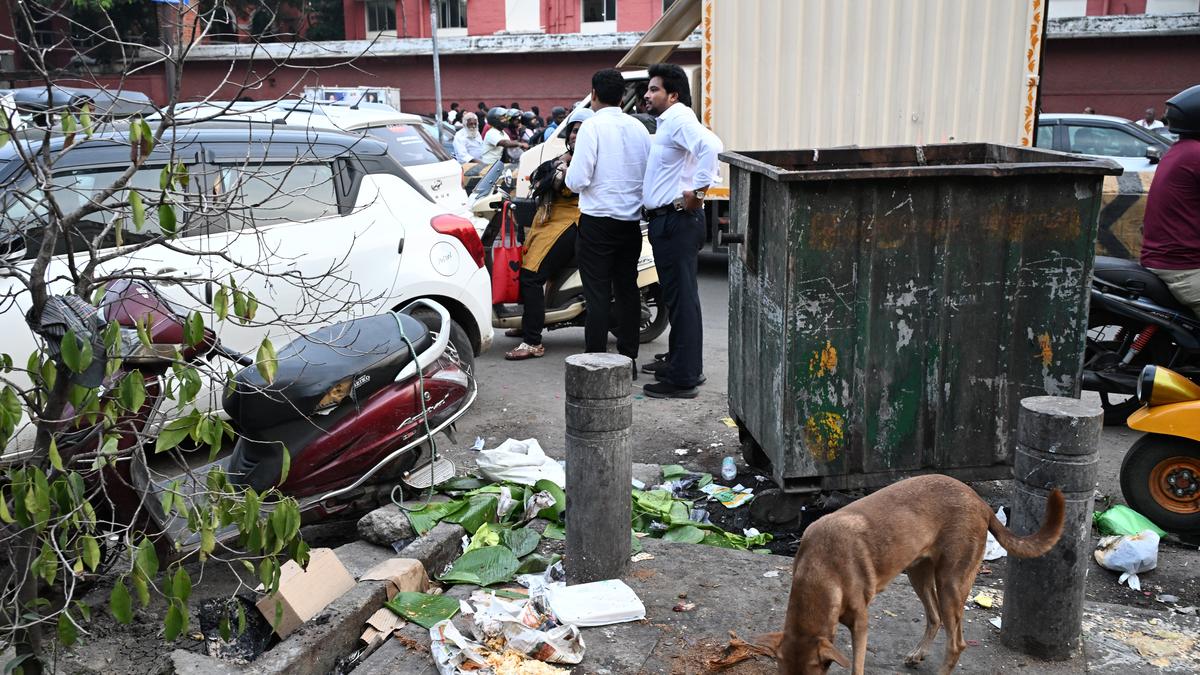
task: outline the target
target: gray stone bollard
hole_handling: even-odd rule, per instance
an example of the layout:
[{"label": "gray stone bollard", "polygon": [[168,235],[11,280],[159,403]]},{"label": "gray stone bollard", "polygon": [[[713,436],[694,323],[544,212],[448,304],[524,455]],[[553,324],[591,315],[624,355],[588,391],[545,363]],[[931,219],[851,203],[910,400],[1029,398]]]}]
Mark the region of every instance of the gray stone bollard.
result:
[{"label": "gray stone bollard", "polygon": [[1007,646],[1043,660],[1067,660],[1081,653],[1082,623],[1086,575],[1091,559],[1090,533],[1098,462],[1098,448],[1103,414],[1100,406],[1069,398],[1042,396],[1022,399],[1019,413],[1014,468],[1014,493],[1009,528],[1022,537],[1038,530],[1044,516],[1047,496],[1053,487],[1062,489],[1065,499],[1065,522],[1061,540],[1044,556],[1031,559],[1008,558],[1000,641]]},{"label": "gray stone bollard", "polygon": [[631,376],[632,361],[622,354],[586,353],[567,357],[565,378],[566,474],[567,513],[565,570],[568,585],[622,577],[631,553],[631,498],[632,460],[631,427],[632,423]]}]

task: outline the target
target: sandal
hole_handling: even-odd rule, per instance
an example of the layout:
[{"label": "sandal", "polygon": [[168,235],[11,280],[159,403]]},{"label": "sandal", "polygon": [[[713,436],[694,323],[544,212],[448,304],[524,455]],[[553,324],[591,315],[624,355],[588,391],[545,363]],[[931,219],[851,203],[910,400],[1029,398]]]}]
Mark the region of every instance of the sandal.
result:
[{"label": "sandal", "polygon": [[545,349],[544,345],[530,345],[522,342],[519,346],[505,353],[505,360],[524,360],[532,358],[539,358],[545,355]]}]

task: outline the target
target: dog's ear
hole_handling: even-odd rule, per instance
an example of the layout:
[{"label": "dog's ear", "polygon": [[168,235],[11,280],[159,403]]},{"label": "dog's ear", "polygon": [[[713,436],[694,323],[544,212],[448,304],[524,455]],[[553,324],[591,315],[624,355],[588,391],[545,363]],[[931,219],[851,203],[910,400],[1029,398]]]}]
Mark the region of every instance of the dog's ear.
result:
[{"label": "dog's ear", "polygon": [[844,668],[850,669],[851,665],[849,660],[828,638],[819,638],[818,657],[819,662],[826,664],[830,662],[836,662]]},{"label": "dog's ear", "polygon": [[761,647],[767,656],[779,658],[780,654],[780,648],[783,637],[783,632],[773,632],[760,635],[755,639],[756,646]]}]

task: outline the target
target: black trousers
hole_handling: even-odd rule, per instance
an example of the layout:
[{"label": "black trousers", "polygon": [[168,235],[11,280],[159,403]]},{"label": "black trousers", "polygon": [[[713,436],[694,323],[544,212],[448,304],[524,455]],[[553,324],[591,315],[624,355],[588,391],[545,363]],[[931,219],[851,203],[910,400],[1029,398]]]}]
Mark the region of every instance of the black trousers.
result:
[{"label": "black trousers", "polygon": [[610,322],[610,304],[615,303],[618,352],[635,360],[638,353],[640,326],[640,296],[637,284],[637,262],[640,256],[642,237],[638,221],[626,221],[582,214],[580,218],[576,258],[580,271],[586,305],[585,338],[585,352],[606,352]]},{"label": "black trousers", "polygon": [[669,315],[671,328],[668,343],[668,364],[664,378],[675,385],[688,387],[698,385],[702,372],[702,322],[701,305],[698,290],[698,252],[704,245],[705,227],[703,210],[690,211],[675,211],[653,218],[649,224],[649,235],[664,299]]},{"label": "black trousers", "polygon": [[552,277],[556,275],[565,267],[571,264],[575,256],[577,233],[577,226],[572,225],[560,235],[542,260],[539,269],[535,272],[522,268],[519,273],[519,281],[523,306],[522,324],[523,342],[530,345],[541,345],[546,313],[545,298],[545,284]]}]

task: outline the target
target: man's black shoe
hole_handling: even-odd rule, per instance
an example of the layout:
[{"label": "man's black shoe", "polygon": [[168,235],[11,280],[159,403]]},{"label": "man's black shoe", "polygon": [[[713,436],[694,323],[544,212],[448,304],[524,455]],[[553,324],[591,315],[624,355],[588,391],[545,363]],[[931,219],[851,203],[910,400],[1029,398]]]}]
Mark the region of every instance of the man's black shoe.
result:
[{"label": "man's black shoe", "polygon": [[635,359],[632,364],[631,368],[632,376],[632,381],[638,381],[638,369],[637,364]]},{"label": "man's black shoe", "polygon": [[653,356],[655,361],[666,361],[669,355],[669,351],[668,353],[658,353]]},{"label": "man's black shoe", "polygon": [[643,372],[651,374],[657,374],[664,371],[668,367],[668,363],[666,361],[656,360],[652,362],[644,364],[641,368]]},{"label": "man's black shoe", "polygon": [[[663,370],[657,371],[654,373],[656,381],[661,382],[667,382],[665,373],[665,369]],[[705,375],[701,374],[699,379],[695,386],[701,386],[705,384],[707,380]]]},{"label": "man's black shoe", "polygon": [[648,396],[654,398],[674,398],[689,399],[696,398],[699,390],[695,387],[680,387],[668,382],[658,382],[649,384],[643,385],[643,392]]}]

